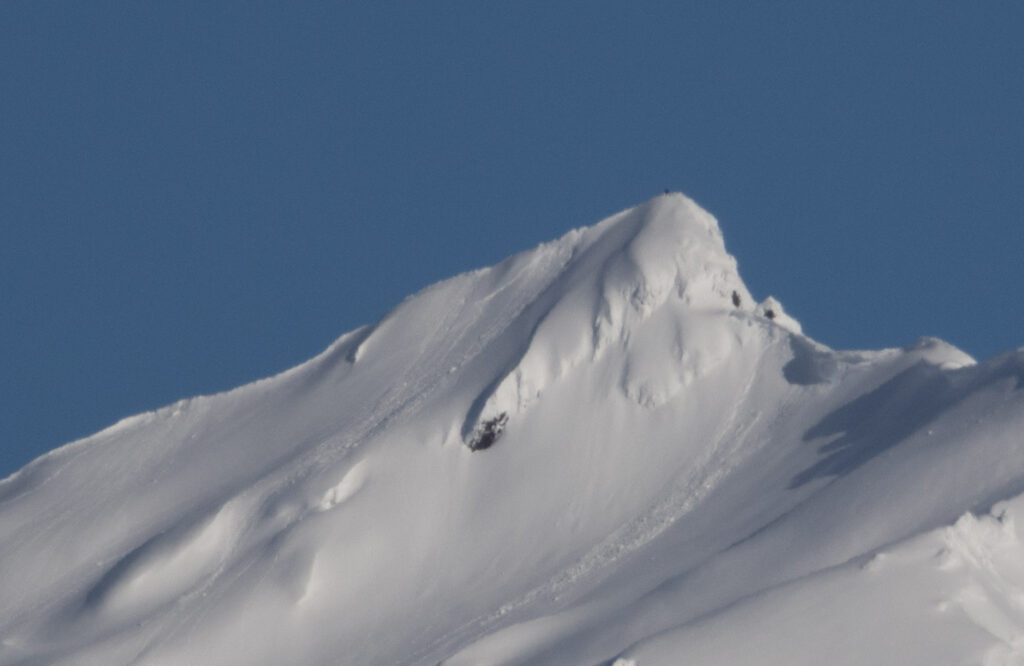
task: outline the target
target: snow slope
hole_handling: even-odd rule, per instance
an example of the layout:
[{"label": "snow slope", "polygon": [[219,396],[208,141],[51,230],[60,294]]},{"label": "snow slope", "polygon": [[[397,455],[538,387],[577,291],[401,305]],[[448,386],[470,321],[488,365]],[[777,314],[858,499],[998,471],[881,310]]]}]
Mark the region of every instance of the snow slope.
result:
[{"label": "snow slope", "polygon": [[1024,350],[980,363],[937,339],[874,352],[834,351],[806,337],[774,298],[756,305],[727,253],[716,221],[684,196],[671,193],[488,268],[443,281],[408,299],[377,323],[346,334],[319,356],[287,372],[227,393],[188,400],[135,417],[47,454],[0,483],[0,664],[753,664],[1024,664],[1024,539],[1017,520],[1024,508]]}]

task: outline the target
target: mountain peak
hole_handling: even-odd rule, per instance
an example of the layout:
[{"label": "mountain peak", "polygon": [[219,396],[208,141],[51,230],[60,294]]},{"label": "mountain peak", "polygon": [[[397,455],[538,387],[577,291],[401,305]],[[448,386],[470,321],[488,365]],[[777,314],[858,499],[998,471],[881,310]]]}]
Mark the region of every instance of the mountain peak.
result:
[{"label": "mountain peak", "polygon": [[[548,387],[583,362],[596,362],[610,348],[621,348],[627,355],[627,386],[632,386],[638,367],[649,365],[639,360],[657,353],[686,359],[718,357],[721,341],[710,339],[708,331],[719,329],[705,319],[754,309],[753,299],[739,276],[735,259],[727,253],[717,221],[689,198],[677,193],[666,193],[537,249],[512,258],[536,272],[557,265],[542,282],[546,284],[523,310],[517,323],[507,329],[512,345],[497,348],[509,350],[501,374],[473,403],[461,430],[472,449],[489,430],[489,425],[522,411]],[[674,391],[643,389],[639,400],[649,404],[662,404]],[[654,383],[681,386],[682,377]],[[646,349],[635,348],[635,339],[646,339]],[[565,257],[562,263],[550,261],[552,253]],[[518,272],[509,271],[509,282],[520,279]]]},{"label": "mountain peak", "polygon": [[735,258],[727,253],[717,220],[684,194],[666,192],[594,226],[598,230],[609,224],[627,229],[625,237],[615,236],[612,242],[619,241],[618,257],[605,266],[605,278],[611,285],[634,289],[637,298],[661,302],[673,289],[689,305],[717,308],[729,306],[734,290],[742,303],[751,304],[751,296],[738,274]]},{"label": "mountain peak", "polygon": [[[934,339],[880,352],[836,352],[805,337],[773,297],[756,304],[742,282],[714,218],[681,194],[666,194],[497,264],[435,284],[408,298],[376,323],[346,334],[317,357],[276,377],[132,418],[38,459],[0,484],[0,588],[0,662],[72,664],[336,663],[341,653],[349,663],[612,663],[707,663],[721,650],[747,645],[734,637],[770,626],[802,649],[809,607],[843,611],[846,621],[823,626],[815,659],[744,653],[733,662],[820,663],[868,615],[918,624],[921,636],[976,634],[978,640],[1020,643],[1006,627],[1021,626],[1022,536],[1002,508],[987,518],[958,520],[952,533],[925,532],[1024,489],[1019,433],[1024,425],[1024,364],[1019,353],[979,365]],[[852,652],[851,663],[879,663],[892,656]],[[978,661],[971,642],[959,645],[958,661]],[[892,607],[892,586],[914,604]],[[715,643],[714,652],[701,654],[695,635]],[[916,653],[899,663],[936,663]]]}]

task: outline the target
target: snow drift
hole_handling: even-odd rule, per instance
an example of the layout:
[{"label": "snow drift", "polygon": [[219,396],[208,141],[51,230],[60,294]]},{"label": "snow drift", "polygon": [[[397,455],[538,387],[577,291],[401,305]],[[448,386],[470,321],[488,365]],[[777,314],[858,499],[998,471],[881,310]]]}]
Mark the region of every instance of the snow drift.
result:
[{"label": "snow drift", "polygon": [[317,357],[285,373],[223,394],[192,399],[125,420],[95,435],[55,450],[0,483],[0,664],[617,664],[1024,663],[1024,441],[1024,351],[980,363],[937,339],[880,351],[834,351],[806,337],[774,298],[757,304],[741,280],[715,220],[684,196],[670,193],[488,268],[449,279],[412,296],[377,323],[346,334]]}]

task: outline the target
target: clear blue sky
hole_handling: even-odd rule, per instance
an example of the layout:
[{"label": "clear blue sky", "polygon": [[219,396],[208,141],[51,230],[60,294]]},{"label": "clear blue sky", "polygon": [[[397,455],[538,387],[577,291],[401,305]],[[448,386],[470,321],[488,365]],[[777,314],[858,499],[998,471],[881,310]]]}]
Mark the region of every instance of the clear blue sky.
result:
[{"label": "clear blue sky", "polygon": [[1024,344],[1024,229],[1024,6],[1020,3],[610,2],[26,2],[0,2],[0,478],[45,451],[128,416],[187,396],[223,390],[291,367],[430,282],[493,262],[672,188],[686,192],[718,217],[747,284],[757,297],[776,295],[814,338],[839,348],[906,345],[921,335],[937,335],[982,358]]}]

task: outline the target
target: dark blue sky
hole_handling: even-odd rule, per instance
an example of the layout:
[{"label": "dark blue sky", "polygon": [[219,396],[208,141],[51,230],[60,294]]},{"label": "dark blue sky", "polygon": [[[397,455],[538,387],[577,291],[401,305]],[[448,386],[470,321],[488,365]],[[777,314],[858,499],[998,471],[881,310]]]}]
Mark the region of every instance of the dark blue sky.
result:
[{"label": "dark blue sky", "polygon": [[315,354],[344,331],[375,319],[403,297],[436,280],[493,262],[672,188],[684,191],[715,214],[755,296],[776,295],[814,338],[840,348],[905,345],[921,335],[939,335],[980,358],[1024,344],[1024,311],[1017,290],[1024,282],[1024,8],[1014,2],[789,3],[399,2],[40,2],[0,2],[0,478],[58,444],[89,434],[125,416],[192,395],[219,391],[283,370]]}]

